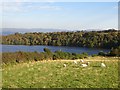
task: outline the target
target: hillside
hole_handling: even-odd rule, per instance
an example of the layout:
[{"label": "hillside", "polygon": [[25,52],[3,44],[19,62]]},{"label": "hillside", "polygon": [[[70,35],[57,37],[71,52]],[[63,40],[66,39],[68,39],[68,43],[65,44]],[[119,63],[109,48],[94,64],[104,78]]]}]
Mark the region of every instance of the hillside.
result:
[{"label": "hillside", "polygon": [[[53,60],[43,61],[31,62],[14,64],[4,65],[3,66],[3,88],[114,88],[118,88],[118,58],[110,57],[112,58],[106,57],[91,57],[82,60],[89,60],[90,64],[89,63],[88,67],[81,67],[81,63],[79,59],[77,62],[77,64],[70,60],[66,61],[62,60],[53,61]],[[101,62],[104,62],[106,66],[107,67],[101,67]],[[64,67],[64,64],[66,64],[66,67]],[[100,61],[95,61],[98,60]]]}]

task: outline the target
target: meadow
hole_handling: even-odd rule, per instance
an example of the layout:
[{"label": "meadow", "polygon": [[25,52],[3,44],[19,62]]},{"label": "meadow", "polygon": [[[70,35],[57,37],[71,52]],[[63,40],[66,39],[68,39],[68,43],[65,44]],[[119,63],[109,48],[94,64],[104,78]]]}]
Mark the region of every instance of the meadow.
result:
[{"label": "meadow", "polygon": [[[93,57],[90,57],[83,59],[90,62],[90,64],[86,67],[81,67],[80,64],[81,64],[80,59],[78,59],[75,61],[79,62],[76,64],[73,62],[74,60],[53,60],[35,61],[25,62],[21,63],[11,64],[4,64],[2,67],[2,88],[118,88],[118,58],[114,57],[108,57],[97,56]],[[106,65],[106,67],[101,67],[101,62],[104,62]],[[66,67],[64,67],[64,64],[66,64]]]}]

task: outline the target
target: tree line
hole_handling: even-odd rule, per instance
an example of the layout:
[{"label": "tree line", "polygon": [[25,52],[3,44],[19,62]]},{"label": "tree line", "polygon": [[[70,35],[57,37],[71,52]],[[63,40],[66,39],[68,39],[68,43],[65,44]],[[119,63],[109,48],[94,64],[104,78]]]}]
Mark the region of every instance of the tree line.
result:
[{"label": "tree line", "polygon": [[64,52],[59,50],[54,52],[51,52],[48,48],[44,48],[44,52],[36,52],[38,51],[32,52],[24,52],[20,51],[16,52],[8,52],[2,53],[2,63],[6,64],[11,63],[17,63],[24,62],[35,61],[50,60],[59,60],[57,59],[61,60],[64,59],[68,60],[81,59],[89,57],[88,56],[88,54],[87,53],[83,53],[79,54],[75,53]]},{"label": "tree line", "polygon": [[[50,60],[65,60],[63,59],[67,60],[71,60],[80,59],[87,58],[89,56],[88,53],[82,52],[84,53],[78,54],[79,53],[74,53],[64,52],[60,50],[53,52],[51,52],[48,48],[44,48],[44,52],[36,52],[38,51],[32,52],[24,52],[20,51],[16,52],[6,52],[2,53],[2,62],[3,64],[16,63],[27,62],[31,61],[35,61]],[[119,53],[120,49],[120,46],[119,49],[113,49],[109,52],[108,53],[100,52],[99,53],[95,55],[95,54],[91,56],[120,56],[120,51]]]},{"label": "tree line", "polygon": [[98,48],[115,48],[120,46],[120,31],[118,30],[119,31],[112,29],[108,29],[110,30],[98,31],[84,31],[68,32],[54,32],[44,33],[40,32],[28,33],[20,34],[22,33],[17,33],[5,36],[2,36],[2,44],[15,45],[44,45],[61,46],[76,46],[81,47]]}]

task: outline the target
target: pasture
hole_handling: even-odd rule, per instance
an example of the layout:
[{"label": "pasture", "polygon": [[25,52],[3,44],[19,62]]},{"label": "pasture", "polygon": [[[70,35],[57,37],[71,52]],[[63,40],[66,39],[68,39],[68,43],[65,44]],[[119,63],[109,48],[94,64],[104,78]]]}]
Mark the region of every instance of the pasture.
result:
[{"label": "pasture", "polygon": [[[30,62],[13,64],[5,65],[2,66],[2,87],[5,88],[118,88],[118,58],[110,57],[99,57],[95,56],[97,57],[89,57],[83,60],[86,60],[90,62],[90,64],[86,67],[82,67],[80,66],[81,62],[78,62],[81,60],[77,60],[76,59],[77,63],[76,65],[73,61],[75,60],[61,60],[35,61]],[[106,66],[107,67],[101,67],[101,62],[104,62]],[[66,67],[63,65],[66,64]]]}]

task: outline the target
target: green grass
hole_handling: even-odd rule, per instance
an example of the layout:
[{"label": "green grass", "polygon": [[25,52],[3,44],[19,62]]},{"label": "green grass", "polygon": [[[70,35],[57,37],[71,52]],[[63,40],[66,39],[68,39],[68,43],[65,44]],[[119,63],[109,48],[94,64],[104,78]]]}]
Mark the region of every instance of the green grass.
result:
[{"label": "green grass", "polygon": [[[107,61],[104,63],[108,66],[105,68],[100,67],[100,61],[91,61],[89,66],[85,68],[81,67],[79,62],[76,66],[73,62],[67,61],[43,61],[41,62],[36,62],[22,63],[11,65],[3,65],[2,79],[3,83],[3,88],[118,88],[118,63],[116,60],[115,62],[111,61]],[[90,57],[89,60],[95,59],[95,57]],[[63,66],[64,63],[68,66],[66,67]],[[103,57],[97,57],[96,58],[100,59]],[[107,58],[104,60],[109,59],[111,58]],[[114,57],[113,59],[115,59]]]}]

